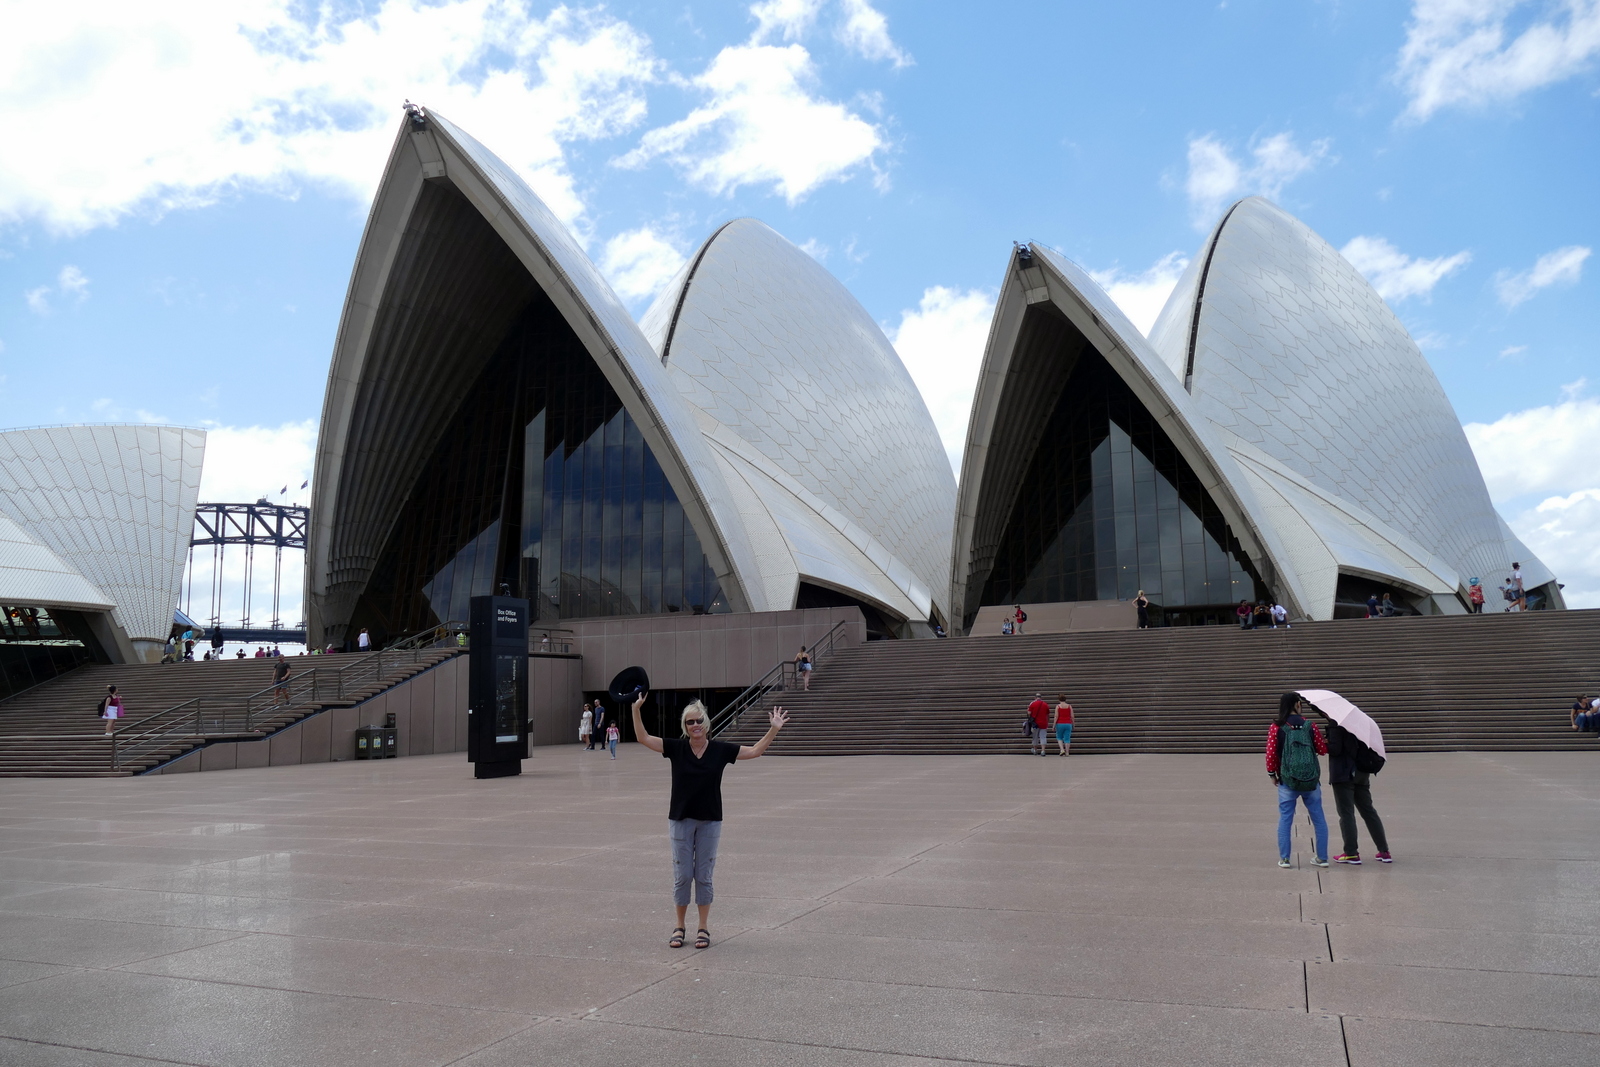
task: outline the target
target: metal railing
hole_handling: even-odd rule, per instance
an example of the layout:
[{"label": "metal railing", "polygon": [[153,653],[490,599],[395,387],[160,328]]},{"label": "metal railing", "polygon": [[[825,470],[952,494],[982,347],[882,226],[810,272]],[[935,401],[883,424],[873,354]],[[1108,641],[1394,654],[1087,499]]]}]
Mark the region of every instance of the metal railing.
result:
[{"label": "metal railing", "polygon": [[530,626],[529,635],[529,654],[570,654],[574,651],[576,635],[572,630],[561,628],[538,626]]},{"label": "metal railing", "polygon": [[[792,660],[785,660],[777,664],[760,679],[745,690],[721,711],[713,715],[709,735],[714,738],[730,727],[736,725],[745,711],[761,702],[773,692],[784,691],[799,685],[797,664]],[[840,621],[822,638],[807,648],[815,667],[821,658],[831,653],[844,635],[848,622]]]},{"label": "metal railing", "polygon": [[200,696],[123,726],[110,736],[110,766],[115,772],[179,741],[260,735],[263,725],[279,714],[311,706],[351,699],[365,688],[384,681],[404,667],[418,665],[432,649],[417,647],[401,649],[393,648],[367,654],[339,667],[317,666],[289,676],[281,683],[275,682],[240,701],[236,698]]},{"label": "metal railing", "polygon": [[415,649],[466,648],[470,628],[468,623],[459,621],[448,621],[431,628],[400,639],[390,644],[384,651],[405,651]]}]

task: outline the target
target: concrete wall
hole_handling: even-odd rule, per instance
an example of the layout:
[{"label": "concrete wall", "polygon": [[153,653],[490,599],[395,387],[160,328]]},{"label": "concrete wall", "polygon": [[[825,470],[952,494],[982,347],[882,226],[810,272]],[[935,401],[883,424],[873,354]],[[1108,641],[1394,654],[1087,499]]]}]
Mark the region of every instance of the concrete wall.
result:
[{"label": "concrete wall", "polygon": [[[644,666],[656,689],[741,688],[754,683],[782,659],[791,659],[803,643],[808,646],[825,636],[837,622],[846,621],[845,644],[861,643],[866,639],[864,620],[858,607],[836,607],[769,612],[703,615],[668,615],[565,621],[563,626],[575,633],[575,648],[582,656],[582,691],[604,691],[615,674],[629,666]],[[576,737],[576,717],[571,730]]]},{"label": "concrete wall", "polygon": [[[1131,630],[1137,628],[1137,610],[1131,601],[1089,601],[1021,605],[1029,620],[1024,625],[1024,633],[1056,633],[1080,631]],[[1014,605],[981,607],[971,630],[973,636],[1000,635],[1004,621],[1014,616]]]},{"label": "concrete wall", "polygon": [[[389,712],[396,714],[398,756],[467,751],[467,720],[468,656],[455,656],[353,707],[327,709],[261,740],[215,743],[175,760],[154,773],[176,773],[349,760],[354,757],[354,732],[358,726],[383,725]],[[530,660],[530,736],[532,745],[576,744],[578,720],[581,714],[580,661],[576,655],[531,655]]]}]

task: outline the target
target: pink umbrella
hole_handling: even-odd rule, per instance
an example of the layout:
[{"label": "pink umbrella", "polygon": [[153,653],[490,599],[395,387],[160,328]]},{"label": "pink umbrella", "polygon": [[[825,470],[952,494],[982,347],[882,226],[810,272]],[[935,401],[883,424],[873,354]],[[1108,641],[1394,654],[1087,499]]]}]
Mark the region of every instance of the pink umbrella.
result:
[{"label": "pink umbrella", "polygon": [[1354,704],[1333,691],[1319,689],[1296,691],[1301,698],[1310,703],[1382,757],[1387,758],[1381,732],[1377,724]]}]

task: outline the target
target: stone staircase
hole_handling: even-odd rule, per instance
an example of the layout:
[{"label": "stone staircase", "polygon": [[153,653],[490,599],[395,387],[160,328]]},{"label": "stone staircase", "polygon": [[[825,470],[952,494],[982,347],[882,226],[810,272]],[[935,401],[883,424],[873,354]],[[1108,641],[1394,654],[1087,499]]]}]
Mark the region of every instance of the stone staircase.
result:
[{"label": "stone staircase", "polygon": [[[291,658],[289,703],[277,706],[270,691],[272,660],[253,659],[167,664],[87,665],[0,702],[0,777],[108,777],[138,774],[213,741],[261,738],[325,709],[355,705],[457,654],[457,649],[424,649],[404,652]],[[128,707],[115,752],[95,709],[109,684],[115,684]]]},{"label": "stone staircase", "polygon": [[1440,616],[1302,623],[1288,629],[1241,632],[1231,626],[871,643],[841,649],[818,664],[810,693],[774,692],[719,737],[748,744],[763,733],[768,706],[784,704],[792,718],[770,753],[797,755],[1026,753],[1022,721],[1035,691],[1052,701],[1063,692],[1076,711],[1072,753],[1184,752],[1233,753],[1261,751],[1281,691],[1320,688],[1337,691],[1369,713],[1382,727],[1389,752],[1598,749],[1596,735],[1572,732],[1567,712],[1577,692],[1600,693],[1600,609],[1472,616]]}]

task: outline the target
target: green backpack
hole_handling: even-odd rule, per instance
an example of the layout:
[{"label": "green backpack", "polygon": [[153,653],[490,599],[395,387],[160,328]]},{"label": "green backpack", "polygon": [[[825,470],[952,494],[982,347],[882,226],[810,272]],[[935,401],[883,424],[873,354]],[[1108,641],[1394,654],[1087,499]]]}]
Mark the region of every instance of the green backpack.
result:
[{"label": "green backpack", "polygon": [[1311,726],[1305,722],[1298,726],[1285,726],[1279,731],[1282,741],[1280,765],[1280,782],[1294,792],[1305,793],[1317,789],[1320,782],[1320,766],[1316,756]]}]

